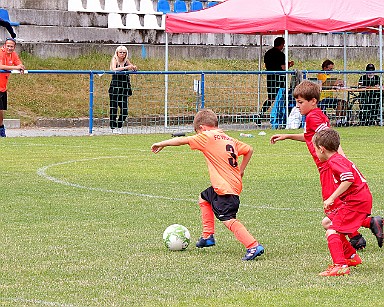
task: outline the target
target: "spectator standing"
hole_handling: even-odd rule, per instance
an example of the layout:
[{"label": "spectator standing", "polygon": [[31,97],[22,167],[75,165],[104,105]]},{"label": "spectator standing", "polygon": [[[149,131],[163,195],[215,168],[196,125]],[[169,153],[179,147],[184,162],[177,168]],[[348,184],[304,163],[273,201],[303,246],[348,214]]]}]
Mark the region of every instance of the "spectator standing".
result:
[{"label": "spectator standing", "polygon": [[[129,74],[113,74],[109,89],[110,107],[110,128],[112,129],[112,133],[122,134],[122,127],[128,115],[128,97],[132,95],[132,91]],[[111,60],[110,65],[110,69],[117,72],[128,71],[126,70],[136,71],[137,67],[130,62],[128,58],[128,49],[124,46],[118,46]]]},{"label": "spectator standing", "polygon": [[[373,125],[377,124],[380,107],[380,90],[368,89],[365,91],[361,92],[359,96],[360,106],[360,110],[359,115],[360,125],[368,126],[369,125]],[[380,86],[380,77],[371,71],[375,71],[375,65],[370,63],[366,67],[367,73],[363,75],[359,78],[358,85],[360,87],[370,88]]]},{"label": "spectator standing", "polygon": [[[18,70],[23,75],[25,68],[18,55],[15,51],[16,44],[16,40],[13,38],[6,38],[5,43],[0,49],[0,70],[8,70],[6,71],[14,70]],[[0,73],[0,137],[6,137],[5,127],[4,126],[4,113],[7,109],[7,88],[10,72],[5,73]]]},{"label": "spectator standing", "polygon": [[[283,50],[285,45],[285,41],[283,37],[277,37],[274,41],[274,47],[270,49],[265,53],[264,57],[264,61],[265,67],[267,71],[286,71],[285,59],[285,55],[282,50]],[[286,88],[285,81],[286,81],[285,74],[267,74],[267,85],[268,99],[264,103],[261,111],[263,115],[271,106],[275,100],[277,94],[280,88]],[[291,61],[288,64],[288,68],[293,66],[295,62]]]}]

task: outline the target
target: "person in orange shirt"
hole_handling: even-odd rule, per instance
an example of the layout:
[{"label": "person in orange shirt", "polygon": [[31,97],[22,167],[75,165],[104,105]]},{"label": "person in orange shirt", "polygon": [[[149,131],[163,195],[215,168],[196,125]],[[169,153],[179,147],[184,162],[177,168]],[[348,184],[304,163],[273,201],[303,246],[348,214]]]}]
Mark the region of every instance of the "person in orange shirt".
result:
[{"label": "person in orange shirt", "polygon": [[[0,70],[18,70],[22,73],[24,73],[25,68],[20,59],[18,55],[15,51],[16,41],[14,38],[7,38],[4,45],[0,49]],[[4,111],[7,110],[7,88],[8,80],[10,73],[9,72],[5,73],[0,73],[0,137],[6,137],[5,129],[3,121],[4,119]]]},{"label": "person in orange shirt", "polygon": [[[194,119],[194,129],[197,135],[175,138],[152,144],[151,151],[158,154],[164,147],[171,146],[189,145],[192,150],[199,150],[204,154],[207,164],[212,185],[201,193],[199,199],[203,228],[203,232],[201,237],[195,245],[199,248],[209,247],[215,245],[215,240],[214,235],[215,231],[214,216],[223,223],[247,249],[245,255],[242,260],[252,260],[264,253],[264,248],[248,231],[245,227],[236,217],[239,207],[240,201],[239,196],[242,190],[242,178],[246,167],[253,153],[253,148],[249,145],[244,143],[225,134],[222,130],[218,128],[218,119],[215,113],[209,109],[202,109],[196,115]],[[239,156],[243,156],[241,163],[238,161]]]}]

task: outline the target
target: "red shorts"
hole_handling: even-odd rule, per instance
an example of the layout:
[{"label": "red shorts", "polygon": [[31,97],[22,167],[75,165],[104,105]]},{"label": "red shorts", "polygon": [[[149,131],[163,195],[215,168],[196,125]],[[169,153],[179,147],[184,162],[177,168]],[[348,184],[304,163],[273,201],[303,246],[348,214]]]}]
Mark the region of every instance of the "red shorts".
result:
[{"label": "red shorts", "polygon": [[329,228],[343,234],[349,234],[354,232],[358,230],[361,226],[363,222],[369,214],[357,212],[347,208],[343,207],[328,215],[328,216],[332,222]]}]

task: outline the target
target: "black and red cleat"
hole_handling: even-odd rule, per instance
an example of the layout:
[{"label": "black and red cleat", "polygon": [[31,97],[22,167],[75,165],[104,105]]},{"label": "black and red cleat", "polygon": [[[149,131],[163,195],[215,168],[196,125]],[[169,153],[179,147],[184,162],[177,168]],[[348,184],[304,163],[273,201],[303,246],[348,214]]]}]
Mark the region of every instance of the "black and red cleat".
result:
[{"label": "black and red cleat", "polygon": [[371,218],[370,227],[370,228],[372,232],[375,236],[377,240],[379,248],[380,246],[380,249],[383,245],[383,221],[382,217],[378,216]]}]

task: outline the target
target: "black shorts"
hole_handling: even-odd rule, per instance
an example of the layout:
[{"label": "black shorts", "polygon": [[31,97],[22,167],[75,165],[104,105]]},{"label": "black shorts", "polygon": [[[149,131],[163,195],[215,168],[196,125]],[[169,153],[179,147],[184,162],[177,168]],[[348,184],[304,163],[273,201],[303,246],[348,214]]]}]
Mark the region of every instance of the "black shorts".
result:
[{"label": "black shorts", "polygon": [[7,92],[0,92],[0,110],[7,110]]},{"label": "black shorts", "polygon": [[239,208],[240,200],[238,195],[233,195],[229,194],[225,195],[218,195],[214,190],[212,186],[201,192],[201,198],[205,200],[211,204],[214,213],[217,219],[221,221],[226,221],[232,219],[236,219],[236,215]]}]

